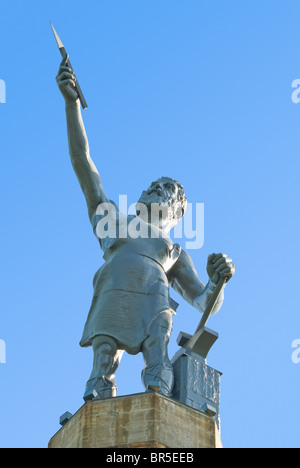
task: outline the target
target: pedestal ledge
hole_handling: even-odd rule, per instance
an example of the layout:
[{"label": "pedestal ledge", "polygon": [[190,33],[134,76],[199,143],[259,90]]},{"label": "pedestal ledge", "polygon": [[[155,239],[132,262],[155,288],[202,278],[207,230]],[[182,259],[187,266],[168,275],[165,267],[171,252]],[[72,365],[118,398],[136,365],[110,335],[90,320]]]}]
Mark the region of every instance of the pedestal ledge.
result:
[{"label": "pedestal ledge", "polygon": [[142,393],[85,403],[74,415],[52,438],[49,443],[49,448],[222,448],[219,432],[214,418],[174,400],[156,393]]}]

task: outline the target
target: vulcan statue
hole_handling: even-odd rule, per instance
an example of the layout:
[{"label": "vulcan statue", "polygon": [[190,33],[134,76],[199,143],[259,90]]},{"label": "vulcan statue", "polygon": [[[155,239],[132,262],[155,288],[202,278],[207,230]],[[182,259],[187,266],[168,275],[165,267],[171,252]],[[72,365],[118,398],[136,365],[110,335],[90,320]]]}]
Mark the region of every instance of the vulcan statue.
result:
[{"label": "vulcan statue", "polygon": [[[65,102],[70,157],[75,172],[86,200],[90,222],[104,255],[104,264],[95,275],[93,284],[94,292],[91,306],[80,343],[82,347],[93,346],[94,360],[92,372],[86,386],[84,400],[102,399],[116,396],[115,374],[124,351],[133,355],[143,353],[145,366],[142,372],[142,380],[146,391],[158,391],[165,396],[171,396],[174,382],[174,375],[172,366],[168,356],[168,345],[172,328],[172,319],[176,308],[168,290],[170,285],[191,305],[203,313],[209,300],[213,293],[220,278],[230,279],[234,274],[235,269],[231,259],[226,254],[213,254],[208,257],[207,270],[209,279],[206,285],[200,280],[189,255],[179,245],[172,242],[168,234],[184,215],[187,203],[182,184],[168,177],[160,177],[143,192],[137,204],[136,216],[122,214],[115,203],[109,199],[104,189],[98,172],[90,155],[88,142],[82,118],[75,74],[68,64],[68,55],[61,63],[56,80]],[[107,235],[101,224],[108,211],[115,226],[115,235]],[[149,235],[120,235],[133,222],[140,223],[140,231]],[[212,312],[217,313],[223,302],[223,287]],[[153,210],[156,205],[159,209]]]}]

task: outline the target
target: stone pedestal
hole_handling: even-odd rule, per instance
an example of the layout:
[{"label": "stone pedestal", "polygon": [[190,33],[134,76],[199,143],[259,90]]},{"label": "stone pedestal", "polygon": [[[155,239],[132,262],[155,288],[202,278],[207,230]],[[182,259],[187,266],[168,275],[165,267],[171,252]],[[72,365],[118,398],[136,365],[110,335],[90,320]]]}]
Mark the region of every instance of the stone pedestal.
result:
[{"label": "stone pedestal", "polygon": [[84,403],[79,410],[52,438],[49,443],[49,448],[222,448],[218,427],[214,418],[170,398],[165,397],[157,393],[143,393]]}]

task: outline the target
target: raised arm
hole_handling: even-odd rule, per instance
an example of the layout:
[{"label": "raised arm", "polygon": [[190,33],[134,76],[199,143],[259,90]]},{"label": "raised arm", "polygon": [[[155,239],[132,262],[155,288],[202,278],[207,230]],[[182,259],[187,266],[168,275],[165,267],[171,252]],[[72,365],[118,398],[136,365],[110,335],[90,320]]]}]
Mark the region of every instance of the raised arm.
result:
[{"label": "raised arm", "polygon": [[87,203],[89,217],[91,221],[99,203],[105,203],[109,201],[104,191],[98,171],[90,156],[89,150],[89,146],[81,113],[80,103],[75,86],[76,79],[72,70],[66,66],[68,55],[61,63],[56,80],[65,101],[69,149],[72,165],[76,174]]},{"label": "raised arm", "polygon": [[[169,281],[172,286],[187,302],[199,310],[200,312],[204,313],[207,305],[220,277],[226,277],[229,279],[234,275],[234,266],[231,259],[230,259],[224,254],[213,254],[208,257],[207,270],[209,276],[209,280],[206,286],[201,281],[196,271],[191,258],[183,249],[178,260],[169,274]],[[213,315],[220,310],[224,299],[224,290],[222,290],[212,312]]]}]

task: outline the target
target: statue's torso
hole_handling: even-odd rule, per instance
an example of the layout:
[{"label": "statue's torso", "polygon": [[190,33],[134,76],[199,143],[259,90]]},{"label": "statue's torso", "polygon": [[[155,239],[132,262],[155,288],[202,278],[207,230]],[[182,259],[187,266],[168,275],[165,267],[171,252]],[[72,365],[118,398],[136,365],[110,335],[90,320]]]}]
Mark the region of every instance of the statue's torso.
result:
[{"label": "statue's torso", "polygon": [[[115,337],[118,341],[126,345],[125,349],[133,353],[137,350],[141,342],[145,339],[149,325],[162,311],[170,309],[169,285],[167,275],[170,270],[180,255],[180,247],[165,236],[164,238],[151,237],[141,238],[121,237],[100,239],[100,244],[104,252],[103,256],[105,263],[96,274],[94,278],[94,297],[85,328],[81,345],[86,346],[91,344],[91,337],[100,334],[104,334]],[[127,222],[131,222],[133,217],[128,217]],[[157,235],[154,230],[151,235]]]},{"label": "statue's torso", "polygon": [[180,247],[176,244],[174,245],[171,240],[159,239],[115,239],[114,243],[106,250],[104,255],[105,263],[96,274],[94,280],[94,289],[95,293],[100,290],[104,291],[110,289],[119,289],[143,293],[155,292],[155,284],[165,285],[168,288],[167,274],[178,258],[180,254]]}]

